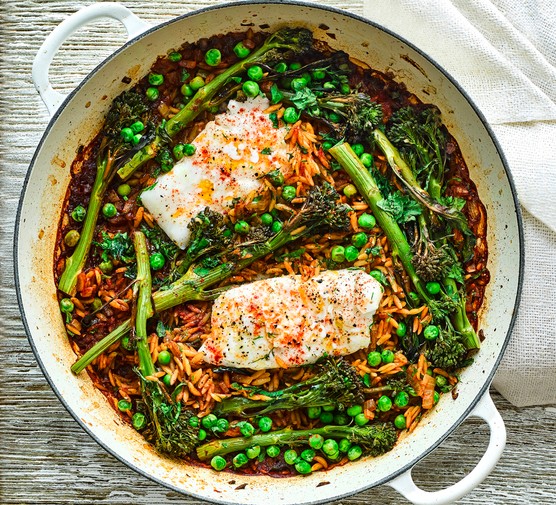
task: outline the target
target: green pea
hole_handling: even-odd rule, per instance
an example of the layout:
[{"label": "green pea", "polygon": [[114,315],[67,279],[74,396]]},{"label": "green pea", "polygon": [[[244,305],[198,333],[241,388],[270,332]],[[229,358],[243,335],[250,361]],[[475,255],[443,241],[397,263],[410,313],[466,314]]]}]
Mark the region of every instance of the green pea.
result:
[{"label": "green pea", "polygon": [[346,412],[350,417],[354,417],[358,414],[359,414],[363,411],[363,407],[360,405],[351,405],[346,411]]},{"label": "green pea", "polygon": [[326,73],[324,70],[320,69],[315,69],[311,74],[312,78],[315,80],[319,81],[325,79],[326,75]]},{"label": "green pea", "polygon": [[358,413],[354,418],[355,424],[359,426],[363,426],[367,424],[369,421],[369,420],[365,415],[364,413]]},{"label": "green pea", "polygon": [[163,254],[158,252],[152,254],[149,259],[151,268],[156,271],[161,269],[164,267],[165,263],[165,258]]},{"label": "green pea", "polygon": [[103,215],[108,218],[111,218],[117,215],[117,210],[114,204],[110,203],[106,203],[103,207],[102,210]]},{"label": "green pea", "polygon": [[364,153],[364,147],[362,144],[358,143],[354,144],[351,147],[355,154],[359,157]]},{"label": "green pea", "polygon": [[167,387],[169,387],[171,386],[171,382],[172,376],[171,374],[167,374],[163,376],[162,380],[163,384]]},{"label": "green pea", "polygon": [[279,169],[276,169],[266,174],[266,176],[275,187],[278,187],[283,185],[284,181],[284,177],[282,173]]},{"label": "green pea", "polygon": [[323,412],[333,412],[336,408],[336,406],[332,404],[328,404],[330,405],[325,405],[321,407]]},{"label": "green pea", "polygon": [[235,468],[239,468],[244,465],[248,463],[249,460],[245,453],[239,453],[233,458],[232,463]]},{"label": "green pea", "polygon": [[396,334],[400,337],[402,337],[406,335],[407,331],[407,326],[405,322],[402,321],[398,323],[398,326],[396,330]]},{"label": "green pea", "polygon": [[321,449],[324,443],[324,438],[319,434],[311,434],[308,440],[309,444],[311,448],[316,450]]},{"label": "green pea", "polygon": [[420,301],[419,295],[416,293],[412,291],[408,293],[408,297],[410,301],[414,304],[418,304]]},{"label": "green pea", "polygon": [[207,65],[212,66],[218,66],[221,62],[221,52],[217,49],[213,48],[208,50],[205,54],[205,61]]},{"label": "green pea", "polygon": [[324,424],[330,424],[333,420],[334,417],[332,412],[322,412],[319,417],[319,420]]},{"label": "green pea", "polygon": [[446,386],[448,382],[447,378],[441,375],[437,375],[435,379],[436,385],[437,386],[441,388],[445,387]]},{"label": "green pea", "polygon": [[278,221],[274,221],[272,224],[271,229],[273,233],[278,233],[283,228],[283,224],[282,223]]},{"label": "green pea", "polygon": [[125,350],[129,351],[133,350],[133,344],[129,336],[127,335],[123,337],[122,336],[121,342],[120,340],[121,345]]},{"label": "green pea", "polygon": [[158,355],[158,356],[157,360],[159,364],[164,365],[169,365],[172,360],[172,355],[169,351],[165,350],[162,350]]},{"label": "green pea", "polygon": [[142,137],[142,135],[138,133],[134,135],[131,141],[132,145],[136,145],[141,141]]},{"label": "green pea", "polygon": [[283,120],[287,123],[289,124],[293,124],[295,123],[299,120],[300,114],[294,107],[287,107],[284,112],[283,116]]},{"label": "green pea", "polygon": [[207,431],[201,428],[198,433],[198,440],[200,441],[204,441],[207,437]]},{"label": "green pea", "polygon": [[376,367],[381,364],[382,360],[381,353],[376,351],[373,351],[368,354],[367,359],[368,364],[372,367]]},{"label": "green pea", "polygon": [[100,270],[105,274],[110,274],[113,270],[113,266],[111,262],[112,261],[104,261],[99,264],[99,266]]},{"label": "green pea", "polygon": [[436,294],[440,293],[441,287],[439,283],[437,282],[428,282],[425,287],[428,292],[432,295],[436,295]]},{"label": "green pea", "polygon": [[358,192],[356,187],[352,184],[347,184],[343,189],[343,193],[346,197],[351,198],[351,197],[356,195],[357,193]]},{"label": "green pea", "polygon": [[240,41],[234,46],[233,50],[236,55],[239,59],[243,59],[247,57],[250,53],[251,51]]},{"label": "green pea", "polygon": [[66,313],[71,313],[74,309],[74,304],[70,298],[62,298],[59,303],[61,312]]},{"label": "green pea", "polygon": [[212,468],[218,471],[219,471],[223,470],[226,466],[226,461],[222,456],[216,455],[218,456],[214,456],[211,460],[211,464]]},{"label": "green pea", "polygon": [[300,78],[296,78],[292,79],[291,84],[291,86],[292,90],[296,91],[300,91],[305,88],[306,88],[308,83],[307,82],[305,78],[301,77]]},{"label": "green pea", "polygon": [[338,443],[333,439],[326,439],[323,444],[322,451],[324,454],[329,455],[334,454],[339,452]]},{"label": "green pea", "polygon": [[302,460],[295,463],[295,468],[298,473],[303,474],[307,474],[311,473],[311,464],[306,461]]},{"label": "green pea", "polygon": [[434,325],[428,325],[424,330],[423,335],[425,339],[430,340],[434,340],[438,337],[440,332],[438,327]]},{"label": "green pea", "polygon": [[334,246],[331,250],[331,258],[334,262],[339,263],[345,261],[345,249],[343,246],[337,245],[338,246]]},{"label": "green pea", "polygon": [[135,121],[130,127],[130,128],[134,134],[136,134],[142,132],[145,128],[145,126],[143,122],[141,121]]},{"label": "green pea", "polygon": [[335,113],[332,112],[328,114],[328,118],[331,122],[336,123],[340,122],[341,120],[341,116]]},{"label": "green pea", "polygon": [[120,399],[117,405],[119,410],[123,412],[130,410],[132,408],[132,404],[129,400],[125,399]]},{"label": "green pea", "polygon": [[235,223],[234,228],[235,232],[241,235],[245,235],[249,233],[250,229],[250,225],[245,221],[241,220]]},{"label": "green pea", "polygon": [[405,389],[409,395],[413,397],[417,397],[418,395],[416,391],[411,387],[409,387]]},{"label": "green pea", "polygon": [[245,421],[243,421],[237,424],[240,430],[240,433],[245,437],[250,437],[254,435],[255,430],[254,426],[250,423]]},{"label": "green pea", "polygon": [[77,222],[81,222],[84,221],[86,214],[86,209],[81,205],[77,205],[74,209],[71,214],[72,219]]},{"label": "green pea", "polygon": [[145,415],[139,412],[136,412],[132,417],[132,423],[133,427],[137,430],[141,430],[146,427],[147,423],[147,421]]},{"label": "green pea", "polygon": [[366,245],[366,244],[368,240],[368,236],[364,232],[360,232],[353,235],[352,236],[351,241],[354,246],[360,248]]},{"label": "green pea", "polygon": [[440,398],[440,394],[436,391],[434,391],[433,398],[433,400],[434,404],[438,403],[438,402]]},{"label": "green pea", "polygon": [[221,418],[219,419],[218,419],[214,426],[212,428],[213,432],[216,433],[225,433],[229,428],[229,422],[227,419]]},{"label": "green pea", "polygon": [[250,80],[243,82],[242,89],[243,91],[247,97],[255,97],[260,94],[260,89],[259,85],[255,82],[251,80]]},{"label": "green pea", "polygon": [[201,423],[203,427],[207,429],[211,429],[216,423],[218,419],[216,415],[212,414],[208,414],[208,415],[202,418]]},{"label": "green pea", "polygon": [[371,154],[367,153],[363,153],[360,157],[360,160],[363,165],[367,168],[370,168],[373,164],[373,157]]},{"label": "green pea", "polygon": [[168,55],[168,59],[173,62],[177,62],[181,60],[182,59],[182,55],[178,52],[173,51]]},{"label": "green pea", "polygon": [[189,84],[186,83],[181,86],[180,91],[183,96],[189,98],[193,96],[195,92]]},{"label": "green pea", "polygon": [[302,451],[300,455],[301,458],[305,461],[309,462],[309,463],[313,461],[316,455],[315,451],[311,449],[307,449],[303,451]]},{"label": "green pea", "polygon": [[358,221],[358,225],[362,228],[366,229],[370,229],[374,228],[376,224],[376,220],[374,216],[370,214],[364,213],[359,216]]},{"label": "green pea", "polygon": [[261,431],[263,432],[267,432],[271,430],[272,428],[272,419],[268,417],[264,416],[259,419],[258,425]]},{"label": "green pea", "polygon": [[339,441],[338,446],[339,452],[346,453],[347,453],[352,444],[347,438],[344,438]]},{"label": "green pea", "polygon": [[247,70],[247,74],[249,78],[253,81],[259,81],[263,78],[264,74],[262,68],[256,65],[251,67]]},{"label": "green pea", "polygon": [[254,446],[253,446],[246,449],[246,454],[249,459],[254,459],[258,457],[260,455],[261,451],[261,447],[258,445]]},{"label": "green pea", "polygon": [[406,391],[401,391],[396,394],[396,395],[394,399],[394,403],[397,407],[402,408],[406,407],[408,405],[409,401],[409,395]]},{"label": "green pea", "polygon": [[300,62],[293,62],[289,64],[289,69],[292,70],[299,70],[301,67],[302,66]]},{"label": "green pea", "polygon": [[381,358],[383,363],[388,364],[393,362],[395,358],[395,353],[390,350],[383,350],[381,354]]},{"label": "green pea", "polygon": [[307,415],[309,418],[310,419],[318,419],[321,413],[321,408],[319,407],[308,407],[307,410]]},{"label": "green pea", "polygon": [[196,77],[192,79],[189,83],[189,85],[193,91],[197,91],[205,85],[205,83],[204,79],[200,76],[196,76]]},{"label": "green pea", "polygon": [[69,247],[73,247],[77,245],[79,241],[80,237],[80,233],[76,230],[69,230],[64,237],[64,243]]},{"label": "green pea", "polygon": [[285,451],[284,456],[284,461],[288,464],[292,466],[297,459],[298,457],[296,450],[290,449]]},{"label": "green pea", "polygon": [[391,399],[387,396],[383,395],[378,399],[377,404],[377,409],[383,412],[385,412],[389,411],[392,407],[392,403]]},{"label": "green pea", "polygon": [[117,191],[118,195],[119,195],[123,197],[127,197],[131,192],[131,186],[128,184],[125,183],[118,186]]},{"label": "green pea", "polygon": [[288,202],[292,201],[296,196],[296,188],[293,186],[284,186],[282,189],[282,198]]},{"label": "green pea", "polygon": [[149,101],[156,101],[159,97],[160,94],[158,89],[154,87],[148,87],[146,91],[146,96]]},{"label": "green pea", "polygon": [[353,262],[357,260],[359,255],[359,250],[355,247],[351,245],[345,248],[345,257],[346,261],[351,262]]},{"label": "green pea", "polygon": [[272,225],[272,224],[274,220],[271,214],[267,213],[265,213],[260,216],[260,217],[262,224],[268,226]]},{"label": "green pea", "polygon": [[172,151],[173,155],[176,160],[181,160],[184,156],[184,144],[178,143],[173,147]]},{"label": "green pea", "polygon": [[131,128],[127,127],[121,130],[120,135],[125,142],[131,142],[131,141],[133,137],[134,133]]},{"label": "green pea", "polygon": [[350,422],[349,416],[343,413],[335,413],[333,417],[333,422],[337,425],[341,426],[348,425]]},{"label": "green pea", "polygon": [[271,445],[266,448],[266,452],[267,456],[273,458],[277,457],[280,453],[281,451],[279,446],[275,445]]},{"label": "green pea", "polygon": [[322,147],[324,151],[327,151],[335,145],[335,142],[329,140],[322,142]]},{"label": "green pea", "polygon": [[285,73],[288,68],[287,64],[284,62],[279,62],[274,66],[274,70],[278,73]]},{"label": "green pea", "polygon": [[396,428],[402,430],[406,428],[406,419],[404,415],[403,414],[399,414],[394,420],[394,424]]},{"label": "green pea", "polygon": [[328,459],[332,461],[338,461],[340,458],[340,451],[338,450],[337,452],[327,455]]},{"label": "green pea", "polygon": [[348,84],[345,83],[340,86],[340,92],[345,95],[349,94],[351,90]]},{"label": "green pea", "polygon": [[347,456],[350,461],[352,461],[356,460],[361,457],[362,453],[363,452],[361,447],[357,445],[353,445],[347,452]]}]

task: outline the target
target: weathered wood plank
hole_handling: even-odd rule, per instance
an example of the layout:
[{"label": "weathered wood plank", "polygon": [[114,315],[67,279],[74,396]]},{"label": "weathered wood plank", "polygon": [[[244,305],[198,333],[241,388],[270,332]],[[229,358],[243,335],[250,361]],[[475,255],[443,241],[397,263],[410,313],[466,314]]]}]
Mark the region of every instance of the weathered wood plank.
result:
[{"label": "weathered wood plank", "polygon": [[[23,179],[34,149],[48,121],[48,116],[33,87],[30,77],[32,59],[47,33],[66,16],[92,1],[73,1],[3,0],[0,4],[0,194],[0,214],[5,217],[0,223],[0,255],[2,262],[0,273],[0,446],[0,504],[6,504],[149,504],[200,503],[169,491],[134,473],[105,452],[83,432],[61,405],[47,384],[35,361],[21,325],[14,289],[12,253],[12,238],[15,213]],[[508,429],[508,447],[494,473],[471,494],[462,500],[461,504],[552,504],[556,495],[556,473],[552,470],[556,456],[556,408],[515,409],[496,394],[495,401],[502,413]],[[57,89],[67,93],[103,58],[124,41],[124,32],[115,22],[100,22],[75,34],[55,60],[52,71],[52,80]],[[454,436],[415,470],[416,480],[429,490],[446,486],[465,474],[480,458],[488,439],[486,426],[477,421],[471,421],[464,424]],[[172,0],[167,2],[126,1],[122,2],[149,22],[156,23],[199,7],[216,3],[210,0],[187,2]],[[370,502],[377,504],[407,503],[393,491],[384,487],[336,502],[357,505]],[[361,0],[328,0],[321,3],[339,6],[360,13],[362,9]]]}]

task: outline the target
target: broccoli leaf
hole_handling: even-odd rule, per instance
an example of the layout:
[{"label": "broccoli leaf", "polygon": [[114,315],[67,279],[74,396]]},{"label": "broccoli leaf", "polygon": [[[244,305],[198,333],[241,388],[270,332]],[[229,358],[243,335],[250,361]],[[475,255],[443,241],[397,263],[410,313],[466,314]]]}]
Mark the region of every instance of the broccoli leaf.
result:
[{"label": "broccoli leaf", "polygon": [[414,221],[416,216],[419,216],[422,212],[421,206],[414,200],[408,196],[403,194],[399,191],[391,194],[385,199],[378,202],[378,206],[385,211],[392,215],[398,224],[404,224],[411,221]]}]

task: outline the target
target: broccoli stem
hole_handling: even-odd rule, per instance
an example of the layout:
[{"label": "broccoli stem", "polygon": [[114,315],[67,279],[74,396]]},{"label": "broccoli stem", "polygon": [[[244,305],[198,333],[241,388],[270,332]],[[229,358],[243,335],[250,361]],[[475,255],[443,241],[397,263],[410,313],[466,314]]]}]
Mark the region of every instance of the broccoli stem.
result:
[{"label": "broccoli stem", "polygon": [[156,372],[147,340],[147,321],[153,312],[151,300],[152,282],[150,267],[148,250],[145,236],[142,232],[136,231],[133,236],[133,240],[137,259],[137,270],[138,292],[136,307],[135,328],[135,333],[140,372],[145,377],[151,376]]},{"label": "broccoli stem", "polygon": [[328,151],[340,164],[352,180],[359,191],[371,208],[376,218],[387,237],[392,248],[392,255],[398,257],[411,280],[417,292],[432,310],[434,306],[434,302],[430,297],[417,273],[412,263],[413,255],[409,244],[402,230],[391,215],[379,207],[378,203],[383,199],[378,186],[372,175],[364,166],[348,144],[344,143],[333,147]]},{"label": "broccoli stem", "polygon": [[85,219],[78,243],[71,256],[66,259],[64,270],[59,280],[58,288],[63,292],[69,295],[74,295],[78,276],[81,272],[84,266],[91,246],[97,220],[102,204],[102,200],[110,179],[104,175],[110,172],[109,157],[107,156],[100,161],[97,161],[97,171],[88,206]]},{"label": "broccoli stem", "polygon": [[[455,329],[461,334],[463,342],[467,349],[479,349],[481,344],[480,339],[468,319],[467,314],[465,297],[459,294],[459,302],[457,307],[452,316],[452,322]],[[458,292],[455,280],[450,278],[444,278],[443,283],[448,294]]]},{"label": "broccoli stem", "polygon": [[[227,454],[238,451],[242,451],[252,446],[289,445],[295,445],[306,444],[311,435],[319,434],[325,438],[332,438],[337,439],[346,438],[355,443],[359,443],[369,446],[375,445],[375,441],[382,446],[384,434],[383,425],[369,425],[361,427],[355,426],[337,426],[330,425],[319,428],[315,428],[308,430],[294,430],[287,428],[282,430],[266,433],[257,434],[250,437],[238,437],[212,441],[196,448],[198,458],[202,461],[209,460],[215,456]],[[385,444],[373,455],[377,455],[392,449],[387,440]]]},{"label": "broccoli stem", "polygon": [[[269,36],[262,46],[244,59],[231,66],[197,91],[197,92],[184,108],[166,122],[163,133],[172,137],[184,128],[195,118],[213,105],[212,100],[219,91],[234,77],[244,73],[252,64],[265,63],[265,57],[272,49],[293,49],[296,44],[304,44],[309,40],[299,36],[301,43],[294,37],[290,40],[283,40],[281,33],[286,33],[287,29]],[[151,144],[138,151],[133,158],[118,170],[118,174],[123,181],[129,178],[135,170],[149,160],[155,157],[161,145],[166,142],[161,135],[157,135]]]}]

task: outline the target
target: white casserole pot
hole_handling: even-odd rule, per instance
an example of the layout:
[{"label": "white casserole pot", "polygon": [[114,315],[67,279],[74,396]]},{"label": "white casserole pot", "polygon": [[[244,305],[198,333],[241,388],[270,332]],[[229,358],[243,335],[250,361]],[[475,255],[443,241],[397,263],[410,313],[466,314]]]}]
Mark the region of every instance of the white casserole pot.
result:
[{"label": "white casserole pot", "polygon": [[[255,2],[222,5],[194,12],[152,28],[121,5],[113,3],[98,3],[79,11],[56,28],[40,49],[33,70],[34,83],[53,117],[35,153],[26,178],[18,210],[15,240],[16,285],[23,321],[36,357],[54,391],[79,424],[104,448],[134,470],[178,492],[219,503],[256,504],[268,502],[284,504],[318,503],[340,498],[383,483],[393,487],[412,502],[426,505],[447,503],[466,494],[486,477],[498,460],[505,444],[505,427],[487,392],[513,326],[522,281],[523,249],[520,217],[514,186],[499,147],[483,117],[450,76],[416,48],[402,38],[362,18],[335,9],[294,2]],[[123,423],[85,373],[75,377],[69,370],[75,359],[58,308],[53,271],[53,254],[61,209],[70,179],[70,167],[79,147],[88,144],[98,131],[111,101],[146,73],[159,55],[183,44],[216,34],[242,30],[247,26],[270,31],[285,25],[307,26],[320,39],[379,70],[391,72],[423,101],[436,104],[441,110],[445,123],[458,142],[488,213],[489,266],[491,277],[479,322],[486,338],[472,366],[462,372],[457,401],[445,395],[431,414],[424,417],[417,429],[390,452],[378,458],[365,458],[327,472],[279,479],[264,476],[238,476],[183,464],[157,455],[137,431]],[[100,17],[116,18],[126,27],[130,40],[95,69],[68,97],[55,92],[48,82],[48,66],[62,42],[77,28]],[[459,483],[439,492],[423,492],[411,480],[411,468],[434,449],[468,416],[482,417],[490,426],[490,443],[478,466]]]}]

